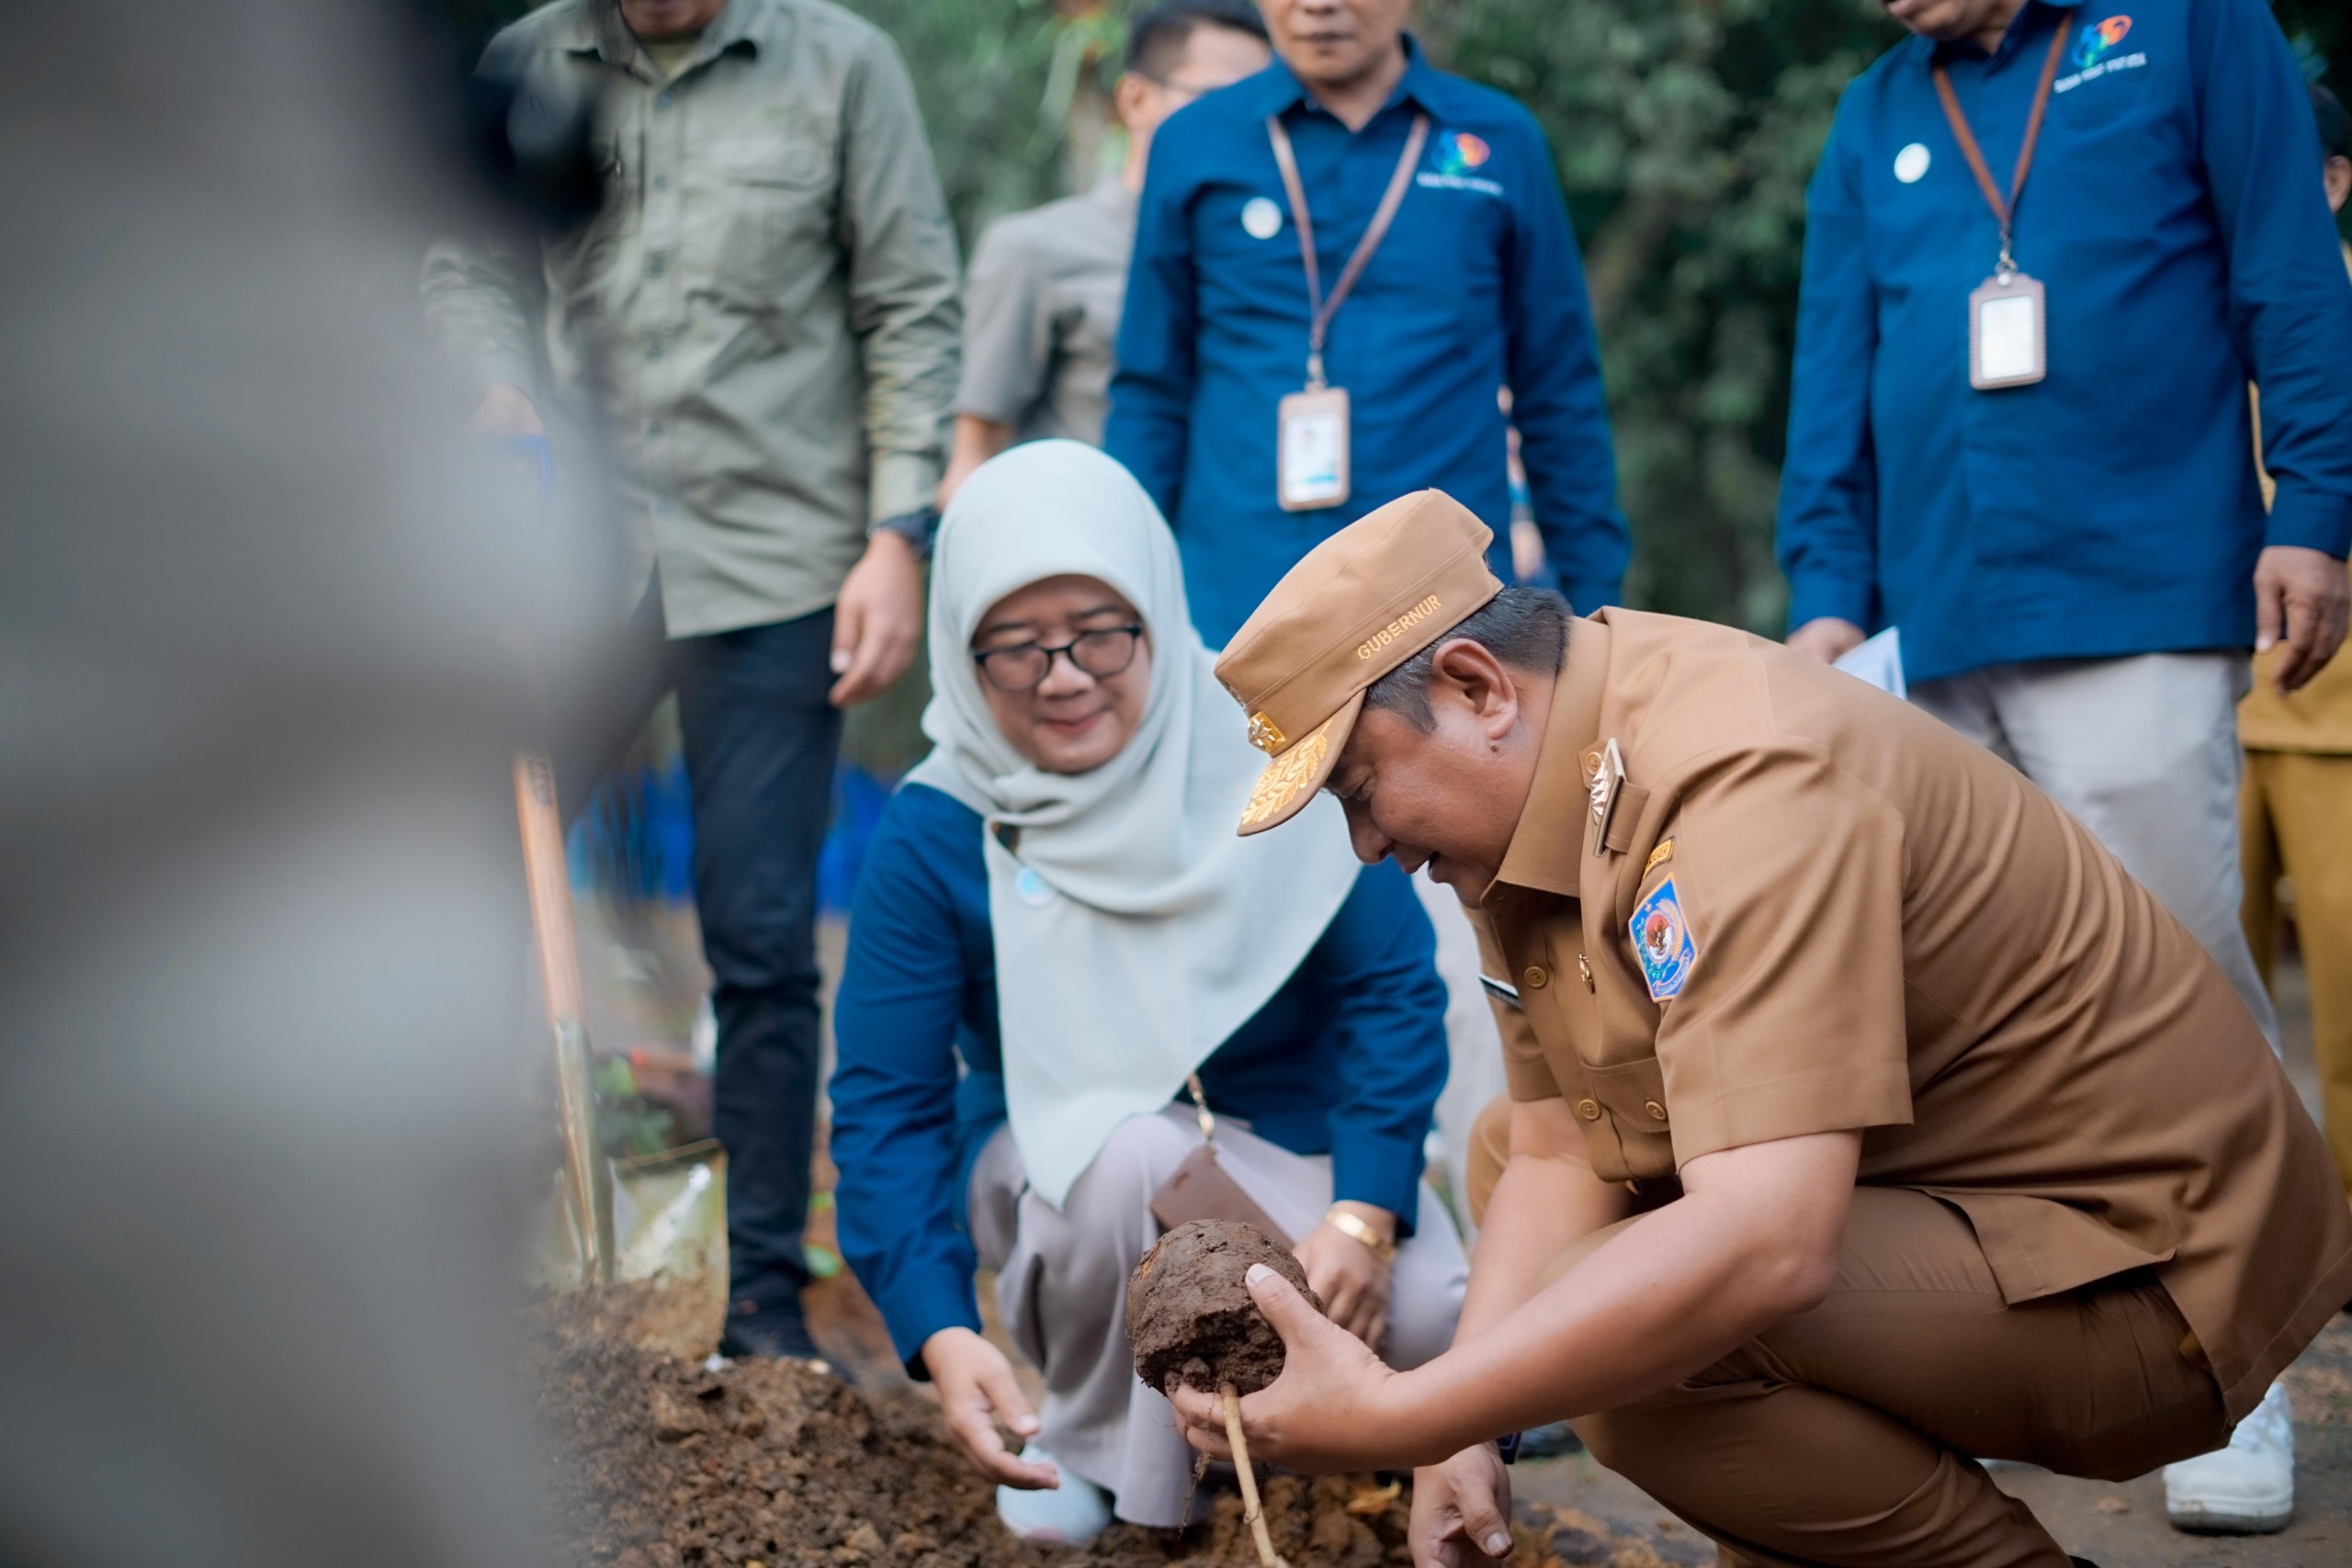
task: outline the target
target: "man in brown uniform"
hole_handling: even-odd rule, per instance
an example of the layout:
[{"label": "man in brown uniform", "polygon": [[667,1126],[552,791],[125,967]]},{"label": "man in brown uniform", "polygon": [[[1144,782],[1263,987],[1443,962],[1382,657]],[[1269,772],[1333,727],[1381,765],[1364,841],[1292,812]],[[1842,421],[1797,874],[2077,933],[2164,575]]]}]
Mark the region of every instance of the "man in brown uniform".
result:
[{"label": "man in brown uniform", "polygon": [[[1973,1461],[2014,1458],[2073,1474],[2120,1479],[2217,1446],[2352,1291],[2352,1225],[2322,1145],[2244,1004],[2199,945],[2089,834],[2014,770],[1912,707],[1776,646],[1725,627],[1614,609],[1581,620],[1548,595],[1502,588],[1483,564],[1488,531],[1447,496],[1426,491],[1380,509],[1306,557],[1232,640],[1217,668],[1272,760],[1240,830],[1276,827],[1324,785],[1342,798],[1359,854],[1430,871],[1477,906],[1517,1004],[1503,1016],[1512,1106],[1454,1349],[1415,1371],[1394,1374],[1266,1272],[1251,1287],[1290,1345],[1284,1376],[1240,1405],[1254,1454],[1308,1472],[1417,1462],[1416,1562],[1458,1561],[1507,1545],[1508,1492],[1491,1435],[1567,1415],[1596,1454],[1721,1543],[1726,1563],[2065,1564],[2052,1538]],[[1222,1452],[1222,1419],[1209,1398],[1177,1400],[1195,1444]]]}]

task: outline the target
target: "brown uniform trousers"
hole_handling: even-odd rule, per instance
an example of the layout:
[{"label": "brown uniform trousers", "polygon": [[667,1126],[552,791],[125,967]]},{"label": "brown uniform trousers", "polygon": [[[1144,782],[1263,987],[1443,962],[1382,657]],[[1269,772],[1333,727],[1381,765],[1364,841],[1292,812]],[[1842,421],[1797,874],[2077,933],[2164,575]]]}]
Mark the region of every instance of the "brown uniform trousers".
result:
[{"label": "brown uniform trousers", "polygon": [[[1976,1459],[2025,1461],[2066,1474],[2120,1481],[2221,1445],[2229,1429],[2219,1392],[2167,1292],[2145,1270],[2009,1307],[1966,1219],[1939,1200],[1902,1188],[1858,1187],[1830,1294],[1669,1391],[1571,1423],[1593,1455],[1718,1541],[1724,1568],[1827,1564],[1916,1568],[2066,1568],[2069,1559],[2023,1504],[2001,1493]],[[1477,1222],[1509,1156],[1509,1099],[1498,1096],[1479,1117],[1470,1151],[1467,1198]],[[1637,1216],[1583,1239],[1546,1271],[1555,1280]]]}]

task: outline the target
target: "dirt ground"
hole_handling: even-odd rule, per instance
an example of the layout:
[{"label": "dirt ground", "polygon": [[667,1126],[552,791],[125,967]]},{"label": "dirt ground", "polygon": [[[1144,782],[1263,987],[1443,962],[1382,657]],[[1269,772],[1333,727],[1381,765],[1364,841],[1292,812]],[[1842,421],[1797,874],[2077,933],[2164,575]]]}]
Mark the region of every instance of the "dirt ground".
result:
[{"label": "dirt ground", "polygon": [[[1257,1563],[1237,1495],[1212,1476],[1208,1519],[1189,1530],[1161,1531],[1118,1525],[1082,1550],[1021,1543],[1004,1533],[994,1517],[992,1491],[940,1437],[935,1405],[902,1380],[860,1388],[796,1362],[705,1362],[658,1346],[708,1314],[703,1294],[634,1284],[583,1297],[548,1298],[535,1311],[526,1379],[557,1446],[546,1467],[556,1560],[590,1568],[858,1568],[887,1563],[932,1568],[1251,1568]],[[1272,1477],[1264,1489],[1266,1517],[1276,1551],[1299,1568],[1407,1568],[1408,1491],[1396,1476]],[[1620,1530],[1575,1508],[1533,1502],[1521,1510],[1511,1568],[1573,1563],[1651,1568],[1666,1561],[1638,1527]],[[838,1307],[854,1306],[846,1281],[824,1288]]]}]

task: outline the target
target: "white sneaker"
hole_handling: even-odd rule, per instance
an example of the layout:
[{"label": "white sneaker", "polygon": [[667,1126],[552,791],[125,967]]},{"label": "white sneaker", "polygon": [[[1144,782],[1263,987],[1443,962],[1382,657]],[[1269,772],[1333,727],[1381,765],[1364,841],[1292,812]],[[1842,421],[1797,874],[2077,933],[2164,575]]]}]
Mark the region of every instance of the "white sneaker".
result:
[{"label": "white sneaker", "polygon": [[1079,1476],[1035,1442],[1026,1445],[1020,1457],[1026,1462],[1054,1464],[1061,1475],[1059,1487],[1052,1490],[1026,1490],[1001,1485],[997,1491],[997,1512],[1009,1531],[1018,1538],[1072,1545],[1085,1544],[1108,1526],[1112,1517],[1107,1493]]},{"label": "white sneaker", "polygon": [[2236,1427],[2226,1448],[2166,1466],[2164,1471],[2167,1516],[2174,1528],[2190,1531],[2222,1533],[2270,1533],[2285,1529],[2293,1515],[2293,1430],[2289,1398],[2283,1385],[2274,1382],[2259,1405]]}]

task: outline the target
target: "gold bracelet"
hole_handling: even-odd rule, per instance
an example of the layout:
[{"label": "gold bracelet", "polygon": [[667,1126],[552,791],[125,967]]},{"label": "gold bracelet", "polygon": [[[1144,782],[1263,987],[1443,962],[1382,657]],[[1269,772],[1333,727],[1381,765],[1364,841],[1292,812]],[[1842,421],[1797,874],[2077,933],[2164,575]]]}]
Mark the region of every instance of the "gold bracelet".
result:
[{"label": "gold bracelet", "polygon": [[1327,1212],[1325,1221],[1344,1235],[1370,1249],[1385,1262],[1392,1262],[1397,1250],[1393,1239],[1384,1236],[1371,1225],[1350,1211],[1335,1205]]}]

